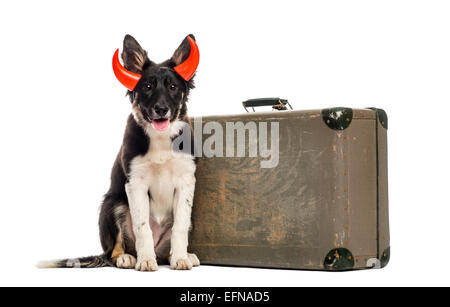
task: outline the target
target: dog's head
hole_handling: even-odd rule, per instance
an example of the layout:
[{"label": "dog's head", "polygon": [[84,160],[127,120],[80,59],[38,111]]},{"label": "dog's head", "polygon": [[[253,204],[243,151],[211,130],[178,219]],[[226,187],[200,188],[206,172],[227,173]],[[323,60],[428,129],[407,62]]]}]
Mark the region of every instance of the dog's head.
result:
[{"label": "dog's head", "polygon": [[196,65],[194,62],[194,68],[190,67],[188,72],[179,69],[184,65],[192,58],[191,54],[192,42],[196,43],[193,35],[187,36],[176,50],[170,59],[159,64],[152,62],[149,58],[146,52],[132,36],[126,35],[124,39],[122,55],[122,59],[126,70],[125,72],[135,76],[135,80],[133,86],[127,86],[129,89],[128,94],[132,103],[134,116],[141,122],[152,125],[157,131],[164,131],[175,121],[184,119],[187,109],[186,104],[190,89],[194,88],[193,77],[198,59]]}]

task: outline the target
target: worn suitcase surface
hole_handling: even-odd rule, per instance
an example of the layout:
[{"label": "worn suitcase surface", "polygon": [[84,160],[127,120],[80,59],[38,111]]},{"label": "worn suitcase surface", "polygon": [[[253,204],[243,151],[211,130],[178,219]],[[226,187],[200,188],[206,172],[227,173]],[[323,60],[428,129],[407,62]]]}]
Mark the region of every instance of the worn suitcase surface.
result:
[{"label": "worn suitcase surface", "polygon": [[261,157],[228,158],[224,157],[200,158],[196,173],[197,181],[192,218],[193,224],[189,249],[197,254],[203,264],[333,271],[385,267],[390,256],[388,211],[387,152],[387,115],[382,109],[365,109],[334,108],[322,110],[252,113],[235,116],[202,117],[203,124],[213,121],[220,123],[225,128],[226,122],[279,122],[279,164],[273,168],[260,168]]}]

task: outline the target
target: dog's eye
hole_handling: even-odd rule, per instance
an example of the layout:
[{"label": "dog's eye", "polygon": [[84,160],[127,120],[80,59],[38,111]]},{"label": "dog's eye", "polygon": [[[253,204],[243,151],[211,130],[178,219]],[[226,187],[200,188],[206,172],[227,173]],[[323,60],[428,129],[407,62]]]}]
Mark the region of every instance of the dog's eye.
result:
[{"label": "dog's eye", "polygon": [[153,84],[152,84],[148,82],[147,81],[144,85],[144,89],[148,90],[152,90],[153,88]]},{"label": "dog's eye", "polygon": [[175,90],[176,89],[176,85],[174,84],[170,84],[169,87],[170,90]]}]

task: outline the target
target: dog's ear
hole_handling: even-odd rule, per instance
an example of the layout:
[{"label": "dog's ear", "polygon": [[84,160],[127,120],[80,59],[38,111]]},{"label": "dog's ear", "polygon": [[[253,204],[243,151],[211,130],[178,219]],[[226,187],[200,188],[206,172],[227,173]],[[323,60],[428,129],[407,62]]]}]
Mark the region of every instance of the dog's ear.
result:
[{"label": "dog's ear", "polygon": [[174,63],[176,66],[181,64],[182,63],[189,57],[190,53],[190,44],[187,37],[191,37],[195,42],[195,38],[193,34],[189,34],[182,42],[178,48],[176,50],[173,55],[171,59]]},{"label": "dog's ear", "polygon": [[122,59],[124,63],[124,67],[128,70],[135,73],[142,73],[143,69],[146,64],[151,63],[147,56],[147,53],[132,36],[127,34],[124,39],[122,55]]}]

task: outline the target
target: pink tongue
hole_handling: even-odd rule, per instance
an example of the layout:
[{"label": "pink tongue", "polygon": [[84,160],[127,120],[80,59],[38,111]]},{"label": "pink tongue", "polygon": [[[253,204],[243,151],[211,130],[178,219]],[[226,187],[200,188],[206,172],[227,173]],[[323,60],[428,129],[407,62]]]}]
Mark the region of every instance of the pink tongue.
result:
[{"label": "pink tongue", "polygon": [[153,120],[153,124],[156,130],[161,131],[162,131],[166,130],[169,125],[169,120],[167,119],[163,119],[165,120]]}]

